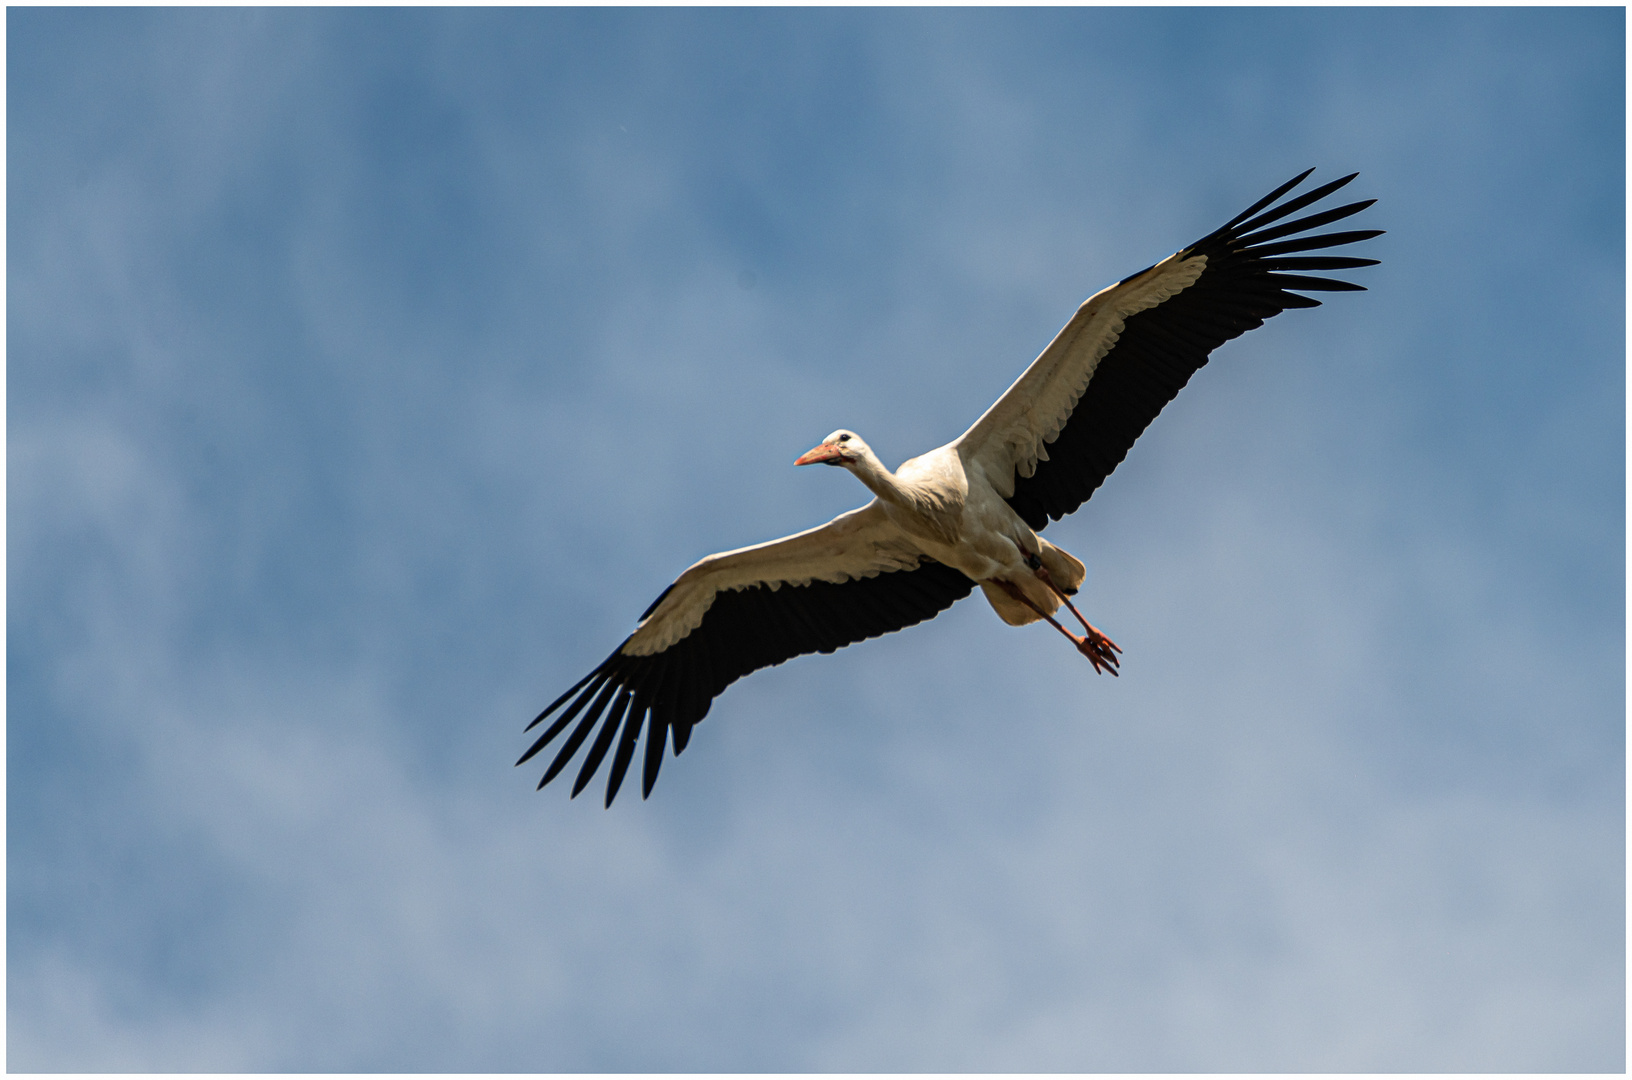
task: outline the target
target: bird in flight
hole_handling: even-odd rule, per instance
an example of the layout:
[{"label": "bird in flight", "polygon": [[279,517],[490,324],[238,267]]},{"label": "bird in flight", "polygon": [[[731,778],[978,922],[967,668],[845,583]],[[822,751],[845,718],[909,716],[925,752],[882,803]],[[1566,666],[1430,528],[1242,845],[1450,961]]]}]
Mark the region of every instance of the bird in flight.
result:
[{"label": "bird in flight", "polygon": [[[840,428],[794,462],[846,468],[874,494],[872,501],[823,525],[785,538],[706,557],[685,571],[647,609],[633,633],[603,662],[537,716],[528,731],[558,713],[516,763],[528,761],[572,727],[537,786],[549,784],[594,734],[571,791],[577,797],[615,746],[604,801],[611,806],[645,730],[642,797],[649,795],[669,740],[677,757],[717,696],[738,678],[805,653],[826,652],[929,619],[979,587],[1002,621],[1015,626],[1043,620],[1072,642],[1098,672],[1118,673],[1120,647],[1088,622],[1071,599],[1087,576],[1081,561],[1037,535],[1048,523],[1076,510],[1119,464],[1142,432],[1220,345],[1287,309],[1320,306],[1304,292],[1364,289],[1358,284],[1309,273],[1373,266],[1378,260],[1343,255],[1298,253],[1342,247],[1382,234],[1372,229],[1311,234],[1372,205],[1367,199],[1282,221],[1350,183],[1354,173],[1279,202],[1314,172],[1310,169],[1277,188],[1215,231],[1165,259],[1094,294],[997,402],[956,440],[889,470],[858,434]],[[1080,635],[1056,617],[1063,606]]]}]

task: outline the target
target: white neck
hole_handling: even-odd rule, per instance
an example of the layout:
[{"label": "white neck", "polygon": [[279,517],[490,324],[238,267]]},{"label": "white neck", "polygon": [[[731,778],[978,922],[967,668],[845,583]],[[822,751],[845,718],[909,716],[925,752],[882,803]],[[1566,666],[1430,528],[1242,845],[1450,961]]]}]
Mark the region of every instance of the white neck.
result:
[{"label": "white neck", "polygon": [[896,478],[869,449],[855,460],[845,463],[845,467],[881,499],[902,506],[916,509],[917,500],[913,499],[911,491]]}]

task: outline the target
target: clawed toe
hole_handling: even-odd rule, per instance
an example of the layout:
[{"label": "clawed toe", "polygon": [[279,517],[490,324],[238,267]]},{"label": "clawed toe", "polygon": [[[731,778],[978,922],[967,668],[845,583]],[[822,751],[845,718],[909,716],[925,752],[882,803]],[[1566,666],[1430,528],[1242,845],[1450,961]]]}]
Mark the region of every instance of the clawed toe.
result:
[{"label": "clawed toe", "polygon": [[1097,672],[1108,672],[1114,676],[1118,676],[1119,661],[1112,650],[1121,651],[1110,640],[1101,635],[1090,637],[1086,636],[1079,638],[1073,636],[1073,640],[1081,653],[1090,660]]}]

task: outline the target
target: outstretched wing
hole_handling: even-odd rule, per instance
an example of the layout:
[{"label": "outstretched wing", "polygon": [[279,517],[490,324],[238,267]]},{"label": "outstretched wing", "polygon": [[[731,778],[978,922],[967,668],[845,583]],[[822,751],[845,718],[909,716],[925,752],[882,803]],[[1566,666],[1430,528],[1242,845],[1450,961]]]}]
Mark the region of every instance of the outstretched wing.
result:
[{"label": "outstretched wing", "polygon": [[584,788],[617,740],[605,796],[609,807],[621,785],[644,725],[643,797],[651,793],[670,731],[674,754],[686,747],[692,726],[705,717],[714,698],[739,677],[805,653],[826,652],[928,619],[970,593],[975,583],[959,571],[923,556],[908,536],[889,521],[876,501],[824,525],[783,539],[706,558],[682,574],[648,609],[636,631],[597,668],[538,715],[528,729],[566,707],[516,764],[532,758],[577,720],[540,782],[540,789],[562,771],[599,723],[600,729],[581,765],[571,793],[574,797]]},{"label": "outstretched wing", "polygon": [[1152,267],[1093,295],[1019,379],[955,444],[967,465],[978,467],[1028,525],[1038,530],[1080,507],[1115,468],[1147,426],[1207,360],[1211,350],[1288,308],[1320,305],[1303,291],[1362,290],[1360,285],[1305,273],[1374,265],[1377,259],[1293,253],[1340,246],[1381,235],[1381,229],[1306,235],[1310,231],[1358,213],[1376,200],[1351,203],[1271,227],[1275,222],[1331,194],[1354,179],[1355,173],[1271,206],[1309,176],[1311,169],[1281,186],[1216,231]]}]

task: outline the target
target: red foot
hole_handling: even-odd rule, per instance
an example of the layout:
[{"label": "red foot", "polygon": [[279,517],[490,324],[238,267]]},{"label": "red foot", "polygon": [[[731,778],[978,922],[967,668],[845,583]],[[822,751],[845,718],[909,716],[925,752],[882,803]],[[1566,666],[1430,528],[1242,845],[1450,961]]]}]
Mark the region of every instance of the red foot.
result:
[{"label": "red foot", "polygon": [[1119,675],[1119,661],[1116,654],[1121,652],[1120,648],[1107,637],[1091,626],[1087,626],[1088,634],[1082,637],[1071,636],[1079,651],[1090,660],[1097,672],[1108,672],[1114,676]]}]

